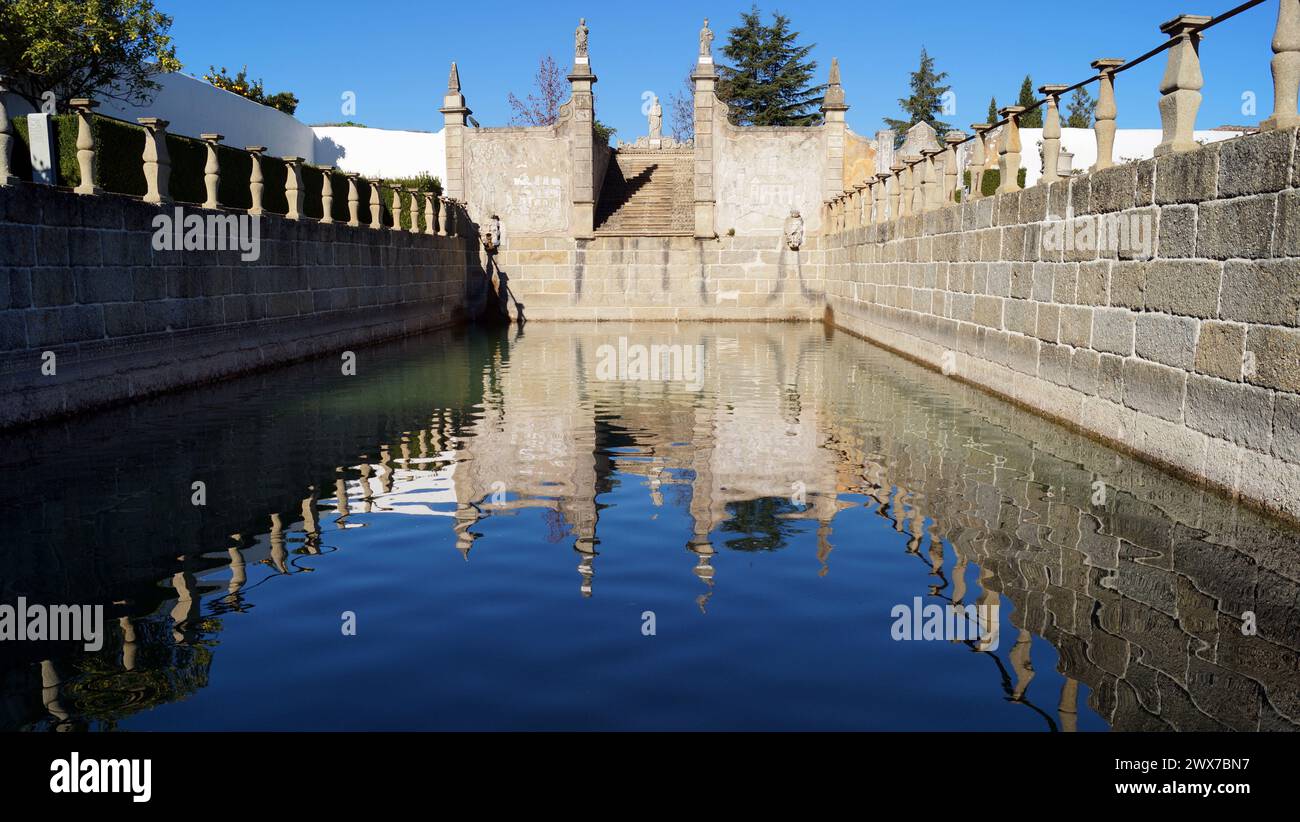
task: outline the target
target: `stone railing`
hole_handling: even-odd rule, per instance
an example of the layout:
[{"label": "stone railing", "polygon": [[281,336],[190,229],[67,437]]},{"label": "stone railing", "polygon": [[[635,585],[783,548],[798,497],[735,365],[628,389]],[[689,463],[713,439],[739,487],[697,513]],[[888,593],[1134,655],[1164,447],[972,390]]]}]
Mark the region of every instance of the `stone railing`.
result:
[{"label": "stone railing", "polygon": [[[1044,85],[1037,90],[1046,96],[1030,107],[1011,106],[1000,109],[998,123],[972,123],[973,135],[951,132],[944,138],[948,148],[924,151],[922,156],[904,156],[885,173],[822,203],[822,224],[828,234],[954,206],[957,192],[957,147],[971,142],[969,198],[980,199],[984,172],[997,168],[1000,178],[999,194],[1019,192],[1018,174],[1021,168],[1020,122],[1027,113],[1044,107],[1042,174],[1037,184],[1045,187],[1064,179],[1059,166],[1062,129],[1059,102],[1063,95],[1096,82],[1100,86],[1094,120],[1098,157],[1091,171],[1112,168],[1117,116],[1115,77],[1167,51],[1167,66],[1161,81],[1159,106],[1164,140],[1154,149],[1157,156],[1194,151],[1201,147],[1193,138],[1195,119],[1202,100],[1203,81],[1199,52],[1203,32],[1267,1],[1250,0],[1216,17],[1182,14],[1159,27],[1169,39],[1133,61],[1106,57],[1091,62],[1097,73],[1072,85]],[[1279,0],[1272,65],[1275,93],[1273,114],[1259,125],[1262,130],[1280,130],[1300,125],[1297,102],[1300,91],[1300,1]],[[945,155],[943,180],[938,178],[938,155]],[[1003,129],[994,154],[992,131]]]},{"label": "stone railing", "polygon": [[[459,231],[472,227],[464,201],[405,186],[388,185],[381,179],[366,179],[370,189],[370,229],[402,231],[402,210],[409,207],[411,214],[409,233],[457,237]],[[146,116],[136,121],[144,130],[144,150],[141,158],[146,188],[142,201],[162,206],[174,202],[169,189],[172,167],[167,148],[168,120]],[[99,155],[94,126],[95,119],[125,122],[93,112],[99,103],[87,98],[75,98],[68,102],[77,120],[76,153],[80,182],[73,190],[79,195],[94,196],[105,193],[97,183]],[[334,166],[316,167],[324,177],[320,195],[321,223],[335,223],[332,215],[334,196],[332,175],[342,175],[347,181],[347,190],[337,195],[347,199],[350,227],[362,227],[357,172],[343,172]],[[217,201],[222,172],[217,149],[224,136],[214,132],[201,134],[198,139],[206,145],[206,163],[202,171],[206,200],[195,205],[210,210],[232,208]],[[287,170],[284,193],[288,206],[285,218],[291,220],[312,219],[305,215],[303,176],[306,159],[299,157],[282,157]],[[253,215],[264,215],[265,190],[263,170],[264,146],[245,146],[252,167],[248,182],[251,205],[245,211]],[[0,186],[14,185],[20,181],[12,172],[12,126],[0,96]],[[392,225],[386,225],[381,215],[384,201],[391,203]],[[6,79],[0,75],[0,94],[6,89]],[[419,229],[417,215],[423,213],[424,229]]]}]

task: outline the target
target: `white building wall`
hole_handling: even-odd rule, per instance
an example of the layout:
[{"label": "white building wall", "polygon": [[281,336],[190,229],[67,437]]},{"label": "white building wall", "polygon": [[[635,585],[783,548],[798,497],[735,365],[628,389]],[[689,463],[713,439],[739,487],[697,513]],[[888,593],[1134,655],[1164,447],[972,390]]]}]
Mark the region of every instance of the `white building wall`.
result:
[{"label": "white building wall", "polygon": [[406,178],[425,173],[446,181],[445,131],[424,132],[351,127],[312,127],[316,140],[315,162],[324,165],[335,165],[345,171],[358,172],[367,177]]},{"label": "white building wall", "polygon": [[[1127,129],[1119,128],[1116,133],[1113,156],[1117,164],[1129,161],[1149,159],[1154,156],[1154,149],[1164,140],[1161,129]],[[1064,150],[1073,153],[1073,169],[1077,171],[1088,171],[1096,161],[1097,153],[1095,133],[1094,129],[1062,128],[1062,144]],[[1033,186],[1041,176],[1041,152],[1042,129],[1021,129],[1022,154],[1020,166],[1026,170],[1026,186]],[[1194,131],[1194,139],[1204,143],[1216,142],[1237,137],[1245,132],[1235,131],[1204,131]]]}]

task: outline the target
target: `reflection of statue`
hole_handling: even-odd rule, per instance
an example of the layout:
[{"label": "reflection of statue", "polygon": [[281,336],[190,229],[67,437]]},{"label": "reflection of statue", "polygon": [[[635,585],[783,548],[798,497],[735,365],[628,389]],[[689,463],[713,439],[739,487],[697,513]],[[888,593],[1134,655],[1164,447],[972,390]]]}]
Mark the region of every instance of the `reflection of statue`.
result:
[{"label": "reflection of statue", "polygon": [[589,31],[585,24],[585,18],[581,18],[580,23],[575,32],[575,56],[584,57],[588,56],[588,35]]},{"label": "reflection of statue", "polygon": [[711,44],[714,36],[712,32],[709,28],[709,23],[708,18],[704,18],[704,25],[699,34],[700,52],[700,57],[711,57]]},{"label": "reflection of statue", "polygon": [[796,251],[801,247],[805,234],[803,218],[797,209],[791,209],[790,214],[786,221],[785,228],[785,238],[787,246],[792,250]]},{"label": "reflection of statue", "polygon": [[648,116],[649,122],[649,136],[653,139],[658,139],[662,137],[662,130],[663,112],[658,97],[654,96],[652,105],[649,110]]}]

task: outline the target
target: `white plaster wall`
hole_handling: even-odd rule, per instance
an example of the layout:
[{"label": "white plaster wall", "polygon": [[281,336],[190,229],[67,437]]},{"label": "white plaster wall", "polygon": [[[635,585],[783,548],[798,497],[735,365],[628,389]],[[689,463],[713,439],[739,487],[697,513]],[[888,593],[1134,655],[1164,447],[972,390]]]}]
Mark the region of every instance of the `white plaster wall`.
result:
[{"label": "white plaster wall", "polygon": [[791,208],[799,209],[804,219],[806,231],[818,229],[822,199],[821,186],[825,171],[826,155],[823,128],[782,128],[748,127],[727,129],[715,144],[716,227],[721,235],[734,228],[738,236],[782,234]]},{"label": "white plaster wall", "polygon": [[127,105],[117,101],[101,100],[99,113],[131,122],[140,117],[154,116],[169,120],[169,132],[196,138],[204,132],[217,132],[225,135],[225,143],[231,146],[264,145],[273,156],[296,156],[315,161],[315,136],[312,129],[294,117],[182,73],[160,74],[154,78],[161,86],[148,106],[140,107]]},{"label": "white plaster wall", "polygon": [[310,127],[316,136],[315,162],[324,165],[334,165],[345,171],[357,172],[366,177],[404,178],[426,173],[446,182],[445,131],[427,132],[351,127]]},{"label": "white plaster wall", "polygon": [[[1148,159],[1154,156],[1154,149],[1164,139],[1161,129],[1117,129],[1113,156],[1116,162]],[[1086,171],[1095,163],[1097,154],[1095,133],[1093,129],[1062,128],[1062,143],[1065,150],[1074,153],[1072,169]],[[1022,152],[1021,165],[1026,171],[1026,187],[1034,185],[1041,176],[1040,146],[1042,129],[1021,129]],[[1245,132],[1237,131],[1205,131],[1194,131],[1194,140],[1210,143],[1235,138]]]}]

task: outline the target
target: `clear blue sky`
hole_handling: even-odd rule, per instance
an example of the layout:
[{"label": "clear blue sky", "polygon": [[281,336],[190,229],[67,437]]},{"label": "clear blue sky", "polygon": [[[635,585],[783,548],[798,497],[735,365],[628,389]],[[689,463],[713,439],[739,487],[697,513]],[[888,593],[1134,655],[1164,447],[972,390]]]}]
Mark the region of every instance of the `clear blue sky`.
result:
[{"label": "clear blue sky", "polygon": [[[302,100],[297,115],[308,123],[353,119],[378,128],[441,129],[440,105],[450,61],[457,60],[468,104],[484,127],[508,123],[507,91],[527,92],[540,55],[551,53],[566,73],[571,63],[574,27],[584,15],[590,28],[592,66],[597,75],[597,115],[626,138],[644,133],[641,93],[651,89],[665,100],[680,87],[693,62],[702,18],[711,17],[716,53],[749,1],[572,2],[495,0],[474,3],[332,0],[222,0],[155,0],[160,8],[176,18],[172,31],[186,72],[200,77],[212,63],[235,71],[244,64],[273,91],[291,90]],[[860,134],[874,135],[884,116],[895,116],[923,44],[951,78],[959,109],[951,121],[962,128],[984,119],[990,97],[1010,105],[1026,72],[1039,84],[1076,82],[1089,74],[1090,60],[1105,56],[1132,58],[1163,41],[1158,25],[1180,13],[1220,14],[1240,0],[1084,0],[1071,9],[1055,0],[999,0],[906,4],[859,4],[804,0],[758,4],[765,14],[780,8],[813,49],[822,80],[834,55],[840,59],[851,127]],[[1273,0],[1210,31],[1201,48],[1206,85],[1197,128],[1257,122],[1272,111],[1271,44],[1278,0]],[[1158,85],[1165,58],[1162,54],[1119,79],[1119,127],[1158,128]],[[351,119],[340,114],[340,94],[355,91],[358,111]],[[1242,114],[1242,95],[1249,90],[1257,95],[1258,115]]]}]

